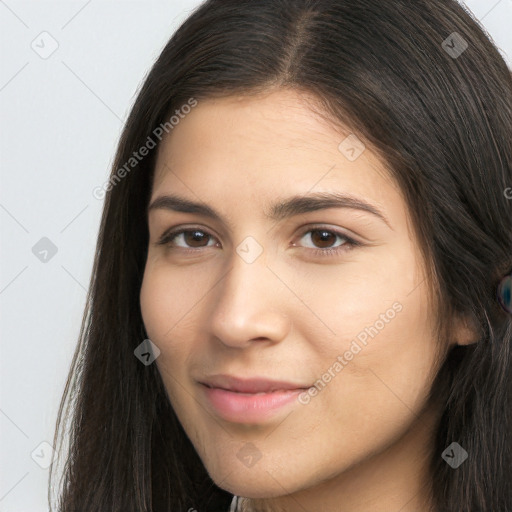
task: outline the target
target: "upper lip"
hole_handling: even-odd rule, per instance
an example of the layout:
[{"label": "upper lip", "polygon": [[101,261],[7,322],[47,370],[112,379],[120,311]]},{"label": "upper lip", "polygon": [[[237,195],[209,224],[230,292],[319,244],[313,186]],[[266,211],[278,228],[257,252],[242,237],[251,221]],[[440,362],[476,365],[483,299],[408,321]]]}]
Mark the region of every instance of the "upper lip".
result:
[{"label": "upper lip", "polygon": [[212,375],[200,381],[200,383],[213,388],[218,388],[241,393],[250,393],[269,392],[283,390],[291,390],[306,389],[310,386],[305,386],[300,384],[283,381],[273,380],[265,378],[258,378],[244,379],[232,376],[224,375]]}]

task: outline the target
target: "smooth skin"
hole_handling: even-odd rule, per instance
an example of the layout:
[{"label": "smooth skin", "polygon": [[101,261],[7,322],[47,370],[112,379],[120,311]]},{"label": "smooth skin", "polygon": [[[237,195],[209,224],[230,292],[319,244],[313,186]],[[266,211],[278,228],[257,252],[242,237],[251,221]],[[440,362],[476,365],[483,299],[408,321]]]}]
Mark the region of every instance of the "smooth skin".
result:
[{"label": "smooth skin", "polygon": [[[311,110],[315,98],[289,89],[275,89],[263,95],[202,101],[168,134],[159,148],[150,203],[165,194],[176,194],[191,201],[206,203],[220,214],[221,219],[157,207],[149,210],[149,248],[139,301],[148,337],[162,350],[156,362],[174,410],[213,480],[225,490],[243,497],[247,510],[313,511],[334,512],[426,512],[428,507],[426,466],[438,411],[426,408],[426,400],[434,376],[436,352],[456,343],[465,344],[477,341],[464,322],[454,319],[454,338],[440,345],[434,335],[434,316],[429,307],[425,267],[401,192],[369,147],[353,162],[337,147],[352,131],[342,131]],[[248,423],[226,421],[210,408],[198,380],[216,373],[284,380],[312,387],[343,356],[360,333],[377,322],[397,302],[402,308],[306,405],[295,401],[265,420]],[[361,209],[333,207],[273,220],[264,216],[271,206],[296,195],[305,196],[320,192],[350,194],[376,207],[387,220]],[[264,251],[250,264],[237,250],[250,236]],[[199,238],[192,233],[179,235],[165,245],[157,243],[169,228],[200,230]],[[255,464],[245,463],[239,455],[248,451],[258,459]],[[350,247],[344,236],[360,243]]]}]

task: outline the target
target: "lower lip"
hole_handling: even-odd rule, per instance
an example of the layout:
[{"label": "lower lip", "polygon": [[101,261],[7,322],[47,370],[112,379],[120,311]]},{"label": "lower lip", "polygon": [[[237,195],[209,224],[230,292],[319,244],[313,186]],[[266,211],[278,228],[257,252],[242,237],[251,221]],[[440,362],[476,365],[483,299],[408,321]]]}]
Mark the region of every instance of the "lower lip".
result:
[{"label": "lower lip", "polygon": [[243,423],[256,422],[270,418],[275,412],[296,401],[299,395],[305,391],[304,389],[287,390],[256,394],[247,394],[234,392],[218,388],[211,388],[203,384],[201,385],[210,403],[218,414],[223,418],[229,421]]}]

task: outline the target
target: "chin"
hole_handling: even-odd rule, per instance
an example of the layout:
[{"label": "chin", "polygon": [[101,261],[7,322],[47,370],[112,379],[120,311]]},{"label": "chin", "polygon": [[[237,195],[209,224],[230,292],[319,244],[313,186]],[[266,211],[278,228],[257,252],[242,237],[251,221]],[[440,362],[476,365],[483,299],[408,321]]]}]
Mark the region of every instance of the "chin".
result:
[{"label": "chin", "polygon": [[[220,484],[216,482],[217,486],[230,493],[235,495],[253,499],[266,499],[275,498],[283,495],[284,493],[283,487],[279,486],[274,480],[273,485],[268,482],[268,487],[254,484],[254,482],[249,482],[229,483],[225,481]],[[286,494],[290,492],[289,490]]]},{"label": "chin", "polygon": [[254,499],[273,498],[284,495],[286,490],[286,494],[300,490],[286,480],[286,475],[276,474],[262,466],[258,469],[254,468],[245,468],[242,470],[237,467],[231,467],[224,475],[219,475],[210,473],[210,476],[217,486],[226,491],[236,495]]}]

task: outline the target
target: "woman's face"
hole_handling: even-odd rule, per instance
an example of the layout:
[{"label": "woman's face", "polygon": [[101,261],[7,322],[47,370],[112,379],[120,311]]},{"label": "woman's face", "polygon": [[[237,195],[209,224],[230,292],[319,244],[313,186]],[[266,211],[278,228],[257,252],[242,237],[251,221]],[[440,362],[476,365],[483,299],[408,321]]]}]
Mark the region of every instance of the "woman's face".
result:
[{"label": "woman's face", "polygon": [[[313,114],[297,92],[280,90],[266,96],[203,101],[180,121],[160,147],[150,204],[165,196],[175,195],[190,203],[205,205],[217,215],[168,200],[149,209],[149,248],[140,298],[143,319],[148,336],[161,352],[156,362],[175,412],[216,484],[232,493],[252,497],[278,496],[313,487],[383,453],[407,434],[421,417],[431,383],[437,347],[433,316],[429,314],[422,259],[408,219],[404,198],[373,154],[353,140]],[[288,382],[260,388],[248,378]],[[166,231],[191,230],[157,244]],[[206,381],[218,388],[209,390]]]}]

